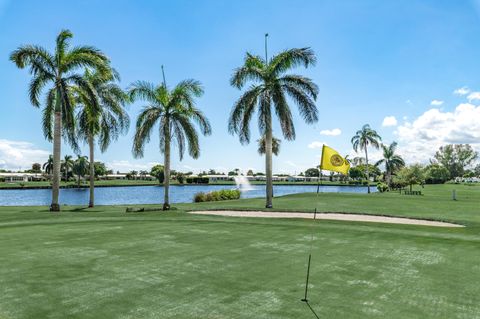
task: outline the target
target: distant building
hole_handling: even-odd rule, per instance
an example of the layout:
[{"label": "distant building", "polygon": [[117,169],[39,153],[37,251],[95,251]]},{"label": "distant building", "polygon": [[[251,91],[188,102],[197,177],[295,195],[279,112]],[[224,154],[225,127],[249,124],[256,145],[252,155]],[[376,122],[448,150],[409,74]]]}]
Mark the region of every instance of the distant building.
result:
[{"label": "distant building", "polygon": [[[233,180],[233,176],[221,175],[204,175],[201,177],[208,178],[210,183],[211,182],[226,181],[231,181]],[[189,177],[197,177],[193,175],[192,175]]]},{"label": "distant building", "polygon": [[0,179],[1,179],[8,183],[9,182],[22,182],[37,181],[41,181],[46,180],[45,176],[39,173],[15,173],[11,172],[13,173],[0,173]]}]

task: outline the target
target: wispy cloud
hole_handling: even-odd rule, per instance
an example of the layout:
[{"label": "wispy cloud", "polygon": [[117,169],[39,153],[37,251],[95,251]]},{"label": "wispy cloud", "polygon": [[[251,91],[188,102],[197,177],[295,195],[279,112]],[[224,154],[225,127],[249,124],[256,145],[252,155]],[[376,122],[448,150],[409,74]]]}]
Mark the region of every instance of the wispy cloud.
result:
[{"label": "wispy cloud", "polygon": [[471,101],[476,100],[480,100],[480,92],[471,92],[467,97],[468,100]]},{"label": "wispy cloud", "polygon": [[321,136],[322,135],[331,136],[337,136],[341,134],[343,132],[338,128],[333,128],[335,129],[328,130],[324,130],[320,131]]},{"label": "wispy cloud", "polygon": [[443,102],[445,101],[435,99],[431,101],[430,105],[435,106],[439,106],[445,103]]},{"label": "wispy cloud", "polygon": [[469,88],[464,86],[464,87],[459,88],[455,90],[454,90],[453,94],[461,96],[468,95],[466,94],[470,93],[470,89]]}]

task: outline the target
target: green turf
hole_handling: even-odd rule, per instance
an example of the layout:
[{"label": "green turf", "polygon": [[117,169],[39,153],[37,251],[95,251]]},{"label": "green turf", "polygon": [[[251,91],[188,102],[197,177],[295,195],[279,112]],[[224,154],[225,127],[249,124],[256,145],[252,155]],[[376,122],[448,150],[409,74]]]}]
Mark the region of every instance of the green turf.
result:
[{"label": "green turf", "polygon": [[[468,227],[452,229],[432,227],[332,221],[319,221],[314,224],[308,220],[240,218],[194,216],[183,212],[192,209],[261,209],[264,200],[258,199],[211,203],[174,205],[178,209],[172,212],[125,213],[125,207],[98,207],[93,210],[67,206],[60,215],[52,215],[43,207],[0,207],[0,318],[314,318],[302,301],[306,264],[313,231],[313,259],[311,272],[310,303],[321,318],[480,318],[480,187],[454,185],[426,186],[423,196],[409,196],[396,194],[302,194],[275,198],[275,209],[309,211],[316,206],[322,211],[354,212],[440,219],[463,223]],[[457,188],[458,201],[451,201],[451,188]]]}]

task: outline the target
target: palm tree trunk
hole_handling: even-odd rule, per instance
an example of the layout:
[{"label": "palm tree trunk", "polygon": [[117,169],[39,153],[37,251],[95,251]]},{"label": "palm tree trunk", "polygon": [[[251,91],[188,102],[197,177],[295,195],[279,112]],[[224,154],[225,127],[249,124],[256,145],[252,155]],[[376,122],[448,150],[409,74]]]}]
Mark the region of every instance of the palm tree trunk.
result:
[{"label": "palm tree trunk", "polygon": [[168,119],[167,118],[167,122],[165,125],[165,142],[164,165],[164,199],[163,210],[169,210],[170,208],[169,201],[169,197],[170,175],[170,138],[171,140],[170,131],[170,124]]},{"label": "palm tree trunk", "polygon": [[94,142],[93,137],[89,136],[89,157],[90,161],[89,170],[89,193],[90,191],[89,198],[89,207],[94,207],[94,177],[95,173],[94,166]]},{"label": "palm tree trunk", "polygon": [[367,182],[367,186],[368,192],[370,195],[370,182],[369,173],[368,158],[368,154],[367,145],[365,144],[366,163],[366,170]]},{"label": "palm tree trunk", "polygon": [[267,120],[266,127],[265,142],[266,176],[266,208],[273,208],[273,187],[272,164],[272,133],[271,116]]},{"label": "palm tree trunk", "polygon": [[54,125],[53,148],[53,167],[52,190],[52,201],[50,206],[50,210],[55,212],[60,211],[59,198],[59,192],[61,173],[61,138],[62,116],[61,111],[59,111],[60,107],[58,107],[60,100],[57,93],[57,109],[54,115]]}]

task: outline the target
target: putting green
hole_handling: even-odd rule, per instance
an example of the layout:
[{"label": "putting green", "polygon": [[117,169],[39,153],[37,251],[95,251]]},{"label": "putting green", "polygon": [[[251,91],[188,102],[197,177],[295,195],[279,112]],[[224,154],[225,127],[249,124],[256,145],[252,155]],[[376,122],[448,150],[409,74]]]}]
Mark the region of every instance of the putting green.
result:
[{"label": "putting green", "polygon": [[[443,185],[439,187],[425,187],[423,196],[402,196],[398,194],[301,194],[275,198],[275,210],[310,212],[316,207],[323,211],[374,214],[390,213],[395,216],[434,219],[464,224],[468,227],[429,227],[414,225],[326,220],[316,223],[306,219],[232,217],[188,214],[192,210],[261,210],[265,200],[255,199],[211,203],[175,205],[176,210],[167,213],[155,212],[125,213],[125,206],[83,207],[62,207],[62,213],[52,214],[44,207],[0,207],[0,318],[49,318],[53,319],[140,318],[240,318],[278,319],[314,318],[305,304],[300,301],[304,292],[306,266],[311,247],[312,257],[309,297],[311,306],[321,318],[365,318],[480,319],[480,205],[480,187],[462,187],[458,185]],[[449,196],[453,186],[457,189],[458,200],[453,202]]]}]

